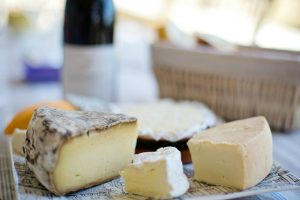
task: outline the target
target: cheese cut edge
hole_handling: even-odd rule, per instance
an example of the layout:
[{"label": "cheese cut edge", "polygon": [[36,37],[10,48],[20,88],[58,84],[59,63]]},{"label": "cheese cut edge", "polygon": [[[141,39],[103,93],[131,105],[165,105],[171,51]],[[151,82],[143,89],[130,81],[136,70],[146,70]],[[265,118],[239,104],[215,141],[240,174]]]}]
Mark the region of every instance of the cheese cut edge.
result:
[{"label": "cheese cut edge", "polygon": [[[97,154],[97,158],[102,160],[106,159],[107,162],[111,162],[113,156],[121,156],[121,154],[127,153],[126,155],[122,155],[122,159],[127,159],[126,160],[121,168],[117,171],[113,173],[115,175],[108,176],[106,175],[106,178],[99,178],[89,183],[84,185],[81,189],[89,188],[89,187],[110,181],[119,176],[119,171],[126,167],[133,159],[136,143],[138,135],[137,133],[138,125],[135,123],[133,127],[127,126],[130,124],[126,123],[127,124],[121,124],[114,126],[120,126],[117,128],[125,128],[128,130],[123,130],[123,134],[131,134],[135,138],[134,140],[129,137],[125,138],[120,138],[123,145],[130,145],[130,152],[126,152],[122,151],[121,153],[115,152],[111,153],[111,151],[107,152],[103,155]],[[108,136],[115,135],[112,133],[110,133],[110,129],[102,131],[104,133],[91,132],[89,136],[85,135],[81,135],[71,139],[65,142],[61,147],[56,167],[57,167],[55,171],[51,174],[50,178],[54,184],[59,195],[63,195],[72,192],[77,191],[79,187],[70,188],[64,191],[62,191],[57,188],[58,184],[57,178],[63,178],[64,172],[57,175],[57,171],[60,158],[65,151],[66,147],[71,147],[70,143],[74,143],[77,139],[86,138],[93,136],[97,138],[93,138],[93,142],[98,139],[99,142],[104,134]],[[106,143],[97,146],[102,148],[103,146],[110,147],[117,147],[115,140],[108,144],[104,144]],[[76,163],[69,167],[75,168],[77,162],[81,155],[78,155],[74,161]],[[88,159],[84,159],[86,160],[82,162],[88,165]],[[101,172],[101,166],[96,169],[99,172]],[[89,166],[89,172],[93,168]],[[77,180],[70,180],[71,183]],[[109,175],[109,171],[104,173]],[[92,151],[96,150],[95,148],[90,150]],[[128,155],[132,155],[129,159]],[[78,174],[81,172],[77,170]],[[127,138],[130,141],[126,141]],[[64,170],[60,170],[61,173]],[[99,177],[98,175],[93,177]],[[79,145],[83,147],[82,144]],[[95,173],[95,167],[94,170]],[[67,155],[70,156],[72,155]]]}]

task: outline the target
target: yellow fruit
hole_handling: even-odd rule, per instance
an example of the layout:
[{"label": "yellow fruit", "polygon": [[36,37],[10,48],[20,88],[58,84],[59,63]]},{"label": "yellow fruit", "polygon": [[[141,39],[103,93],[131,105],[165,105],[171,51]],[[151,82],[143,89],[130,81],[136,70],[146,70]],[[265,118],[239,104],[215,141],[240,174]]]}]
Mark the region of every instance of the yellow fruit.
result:
[{"label": "yellow fruit", "polygon": [[31,119],[31,117],[35,110],[36,109],[41,106],[45,105],[56,108],[64,110],[74,110],[76,109],[74,106],[67,102],[62,100],[58,100],[58,101],[45,102],[41,102],[25,108],[17,113],[5,129],[5,133],[8,135],[14,134],[13,133],[16,128],[21,129],[27,129],[29,123]]}]

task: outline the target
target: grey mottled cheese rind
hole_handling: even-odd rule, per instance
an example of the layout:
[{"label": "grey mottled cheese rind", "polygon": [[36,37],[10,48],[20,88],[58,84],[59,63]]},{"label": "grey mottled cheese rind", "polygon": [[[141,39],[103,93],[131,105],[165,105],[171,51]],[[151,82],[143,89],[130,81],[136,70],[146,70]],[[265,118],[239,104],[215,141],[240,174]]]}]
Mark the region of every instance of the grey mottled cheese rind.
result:
[{"label": "grey mottled cheese rind", "polygon": [[25,144],[23,149],[28,166],[35,174],[38,179],[47,189],[55,194],[59,194],[55,187],[52,174],[56,166],[58,158],[58,153],[63,144],[69,139],[86,134],[88,135],[90,131],[101,131],[123,123],[136,123],[137,119],[133,117],[129,117],[122,114],[117,114],[96,112],[76,111],[64,111],[44,106],[37,109],[33,115],[28,127]]}]

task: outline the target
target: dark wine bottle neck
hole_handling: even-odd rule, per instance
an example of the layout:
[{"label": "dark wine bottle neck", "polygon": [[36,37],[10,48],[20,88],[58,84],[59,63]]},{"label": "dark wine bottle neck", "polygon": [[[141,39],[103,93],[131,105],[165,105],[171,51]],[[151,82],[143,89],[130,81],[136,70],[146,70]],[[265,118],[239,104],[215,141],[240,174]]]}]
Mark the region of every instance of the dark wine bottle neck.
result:
[{"label": "dark wine bottle neck", "polygon": [[113,43],[114,28],[115,18],[115,12],[112,0],[67,0],[66,5],[65,11],[64,32],[64,42],[68,44],[83,45],[111,44]]}]

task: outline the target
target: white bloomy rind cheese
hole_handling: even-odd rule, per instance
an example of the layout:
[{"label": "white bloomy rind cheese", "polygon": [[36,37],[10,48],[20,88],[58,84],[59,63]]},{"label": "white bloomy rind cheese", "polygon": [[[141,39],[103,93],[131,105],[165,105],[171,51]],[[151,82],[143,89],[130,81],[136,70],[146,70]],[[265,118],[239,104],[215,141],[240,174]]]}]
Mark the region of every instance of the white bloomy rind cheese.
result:
[{"label": "white bloomy rind cheese", "polygon": [[181,154],[176,148],[172,147],[159,148],[156,152],[150,152],[142,153],[135,155],[134,162],[121,172],[121,176],[124,178],[125,184],[125,190],[129,193],[131,193],[154,198],[159,199],[163,199],[181,196],[187,191],[189,187],[189,183],[187,178],[183,171],[183,166],[181,160]]},{"label": "white bloomy rind cheese", "polygon": [[272,135],[268,123],[264,117],[255,117],[252,118],[226,123],[202,132],[198,134],[188,141],[188,145],[191,155],[194,168],[194,178],[199,181],[217,185],[221,185],[235,188],[243,190],[254,186],[266,177],[270,171],[272,166]]},{"label": "white bloomy rind cheese", "polygon": [[139,139],[152,140],[158,141],[163,140],[172,142],[176,142],[182,140],[191,138],[192,136],[201,131],[214,126],[217,124],[217,118],[215,114],[208,107],[203,104],[199,102],[195,102],[183,101],[177,102],[170,100],[161,100],[156,102],[144,104],[140,104],[129,107],[125,112],[127,114],[132,116],[136,116],[139,120]]},{"label": "white bloomy rind cheese", "polygon": [[38,180],[50,191],[57,195],[61,195],[101,183],[108,181],[118,176],[120,171],[128,165],[133,159],[137,138],[137,119],[120,114],[112,114],[95,112],[73,111],[64,111],[46,107],[41,107],[35,111],[28,128],[25,144],[24,151],[27,163],[29,167],[35,174]]}]

